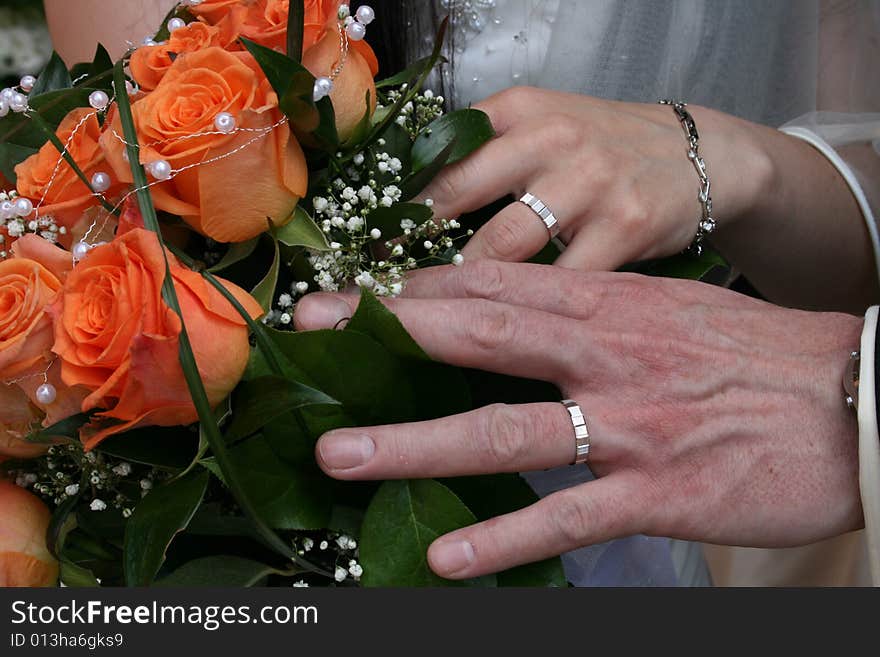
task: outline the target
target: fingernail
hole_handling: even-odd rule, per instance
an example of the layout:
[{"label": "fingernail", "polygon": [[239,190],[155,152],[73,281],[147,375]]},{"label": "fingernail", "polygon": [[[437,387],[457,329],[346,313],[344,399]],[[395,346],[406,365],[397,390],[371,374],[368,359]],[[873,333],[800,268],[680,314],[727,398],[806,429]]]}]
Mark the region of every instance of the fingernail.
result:
[{"label": "fingernail", "polygon": [[327,467],[334,470],[346,470],[361,466],[368,462],[373,457],[375,450],[375,444],[369,436],[342,432],[335,433],[331,432],[322,437],[318,446],[320,458]]},{"label": "fingernail", "polygon": [[344,324],[351,316],[351,309],[345,301],[329,295],[315,294],[304,297],[299,303],[296,314],[297,325],[306,329],[327,329],[342,328]]},{"label": "fingernail", "polygon": [[475,556],[474,548],[469,541],[453,540],[436,542],[429,550],[429,559],[431,567],[439,576],[452,576],[468,567],[473,563]]}]

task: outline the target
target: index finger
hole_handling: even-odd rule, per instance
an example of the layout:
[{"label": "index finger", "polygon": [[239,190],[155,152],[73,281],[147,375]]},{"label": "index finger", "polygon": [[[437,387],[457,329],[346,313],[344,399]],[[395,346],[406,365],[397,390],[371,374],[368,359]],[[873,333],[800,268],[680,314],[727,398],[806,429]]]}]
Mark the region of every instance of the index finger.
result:
[{"label": "index finger", "polygon": [[[446,299],[387,299],[382,302],[394,312],[419,345],[434,359],[460,367],[479,369],[517,377],[537,379],[553,383],[562,383],[573,379],[582,367],[577,358],[579,325],[572,320],[545,312],[484,300]],[[298,303],[294,317],[295,326],[301,330],[334,328],[344,319],[352,317],[359,302],[359,297],[343,294],[314,293],[305,297]]]}]

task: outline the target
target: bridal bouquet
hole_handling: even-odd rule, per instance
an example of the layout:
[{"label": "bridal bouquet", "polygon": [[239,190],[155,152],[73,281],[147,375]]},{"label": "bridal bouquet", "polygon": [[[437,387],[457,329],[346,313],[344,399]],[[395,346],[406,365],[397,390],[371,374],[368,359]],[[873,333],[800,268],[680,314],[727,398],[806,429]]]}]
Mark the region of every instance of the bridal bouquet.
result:
[{"label": "bridal bouquet", "polygon": [[[512,396],[556,394],[530,383],[470,372],[432,362],[376,298],[401,294],[410,269],[462,261],[457,248],[469,233],[457,221],[434,217],[430,201],[412,201],[442,167],[463,158],[494,135],[487,117],[476,109],[444,113],[444,101],[422,85],[441,57],[442,30],[433,55],[378,83],[376,57],[364,38],[375,12],[364,5],[354,12],[336,0],[185,0],[172,10],[161,29],[114,64],[100,45],[92,62],[68,68],[56,54],[38,77],[27,76],[0,96],[0,396],[0,581],[16,585],[333,585],[396,586],[453,584],[433,576],[424,559],[427,547],[438,534],[532,503],[534,495],[517,476],[359,484],[336,482],[321,474],[312,455],[316,438],[331,428],[430,419]],[[361,307],[342,331],[295,332],[291,318],[298,299],[312,290],[339,291],[354,284],[362,289]],[[472,585],[565,585],[558,559],[473,581]]]},{"label": "bridal bouquet", "polygon": [[[552,386],[455,368],[431,361],[378,298],[399,295],[411,269],[463,262],[457,249],[472,232],[453,219],[433,216],[431,200],[413,201],[442,168],[467,156],[494,136],[489,119],[474,109],[444,112],[444,101],[422,85],[442,59],[443,25],[432,54],[392,77],[376,82],[377,59],[364,38],[375,15],[366,5],[353,12],[337,0],[183,0],[169,14],[160,30],[115,63],[99,44],[93,61],[69,68],[55,54],[42,72],[0,92],[0,249],[0,585],[385,586],[462,585],[437,578],[425,563],[428,545],[443,533],[529,505],[537,498],[517,475],[371,483],[334,482],[318,469],[313,454],[316,438],[333,428],[428,420],[499,402],[559,400]],[[353,288],[361,288],[361,305],[346,326],[334,331],[296,332],[292,317],[297,301],[308,292]],[[565,586],[559,558],[463,583],[478,586]],[[699,277],[707,262],[686,261],[678,275]],[[653,273],[675,274],[667,265],[651,265]]]}]

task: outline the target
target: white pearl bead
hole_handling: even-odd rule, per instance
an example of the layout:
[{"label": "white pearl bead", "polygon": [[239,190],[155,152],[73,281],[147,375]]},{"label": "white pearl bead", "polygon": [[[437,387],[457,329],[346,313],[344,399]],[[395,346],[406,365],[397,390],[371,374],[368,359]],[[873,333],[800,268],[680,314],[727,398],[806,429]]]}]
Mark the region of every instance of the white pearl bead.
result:
[{"label": "white pearl bead", "polygon": [[159,160],[150,163],[148,166],[150,174],[158,180],[168,180],[172,174],[172,168],[169,162],[165,160]]},{"label": "white pearl bead", "polygon": [[169,32],[173,32],[178,29],[182,28],[186,26],[186,22],[180,18],[176,17],[169,20],[167,24],[167,28]]},{"label": "white pearl bead", "polygon": [[24,197],[20,197],[15,200],[14,205],[15,213],[20,217],[28,217],[33,211],[33,202],[29,199]]},{"label": "white pearl bead", "polygon": [[0,220],[4,221],[9,219],[15,216],[14,204],[9,200],[0,202]]},{"label": "white pearl bead", "polygon": [[329,77],[323,76],[316,79],[313,90],[313,100],[316,102],[329,95],[333,88],[333,82]]},{"label": "white pearl bead", "polygon": [[89,96],[89,103],[91,107],[102,112],[109,104],[110,100],[108,94],[102,90],[95,90]]},{"label": "white pearl bead", "polygon": [[235,131],[236,127],[236,119],[231,113],[225,112],[220,112],[215,116],[214,125],[218,131],[225,134],[229,134]]},{"label": "white pearl bead", "polygon": [[357,21],[365,25],[369,25],[375,18],[375,12],[373,8],[367,5],[362,5],[357,9],[356,14]]},{"label": "white pearl bead", "polygon": [[95,192],[102,193],[108,190],[112,183],[110,176],[104,172],[97,172],[92,176],[91,185]]},{"label": "white pearl bead", "polygon": [[21,78],[19,87],[24,91],[29,92],[32,90],[36,83],[36,78],[31,75],[26,75]]},{"label": "white pearl bead", "polygon": [[51,404],[56,400],[57,394],[56,388],[52,385],[48,383],[44,383],[37,388],[36,393],[36,398],[39,403],[46,405]]},{"label": "white pearl bead", "polygon": [[125,84],[126,86],[126,91],[129,96],[135,95],[139,92],[139,88],[137,84],[127,80]]},{"label": "white pearl bead", "polygon": [[72,251],[72,255],[75,261],[80,261],[84,259],[88,254],[91,249],[91,247],[88,243],[80,241],[73,247]]},{"label": "white pearl bead", "polygon": [[11,98],[8,102],[10,109],[14,112],[20,113],[25,111],[28,106],[27,96],[21,93],[16,93],[14,92]]},{"label": "white pearl bead", "polygon": [[351,22],[346,28],[346,32],[349,38],[354,41],[358,41],[363,40],[366,34],[366,26],[359,22]]},{"label": "white pearl bead", "polygon": [[0,118],[4,117],[8,114],[10,109],[8,103],[4,100],[0,99]]},{"label": "white pearl bead", "polygon": [[142,44],[144,46],[150,47],[153,46],[157,45],[157,42],[151,37],[153,36],[148,36],[143,39]]}]

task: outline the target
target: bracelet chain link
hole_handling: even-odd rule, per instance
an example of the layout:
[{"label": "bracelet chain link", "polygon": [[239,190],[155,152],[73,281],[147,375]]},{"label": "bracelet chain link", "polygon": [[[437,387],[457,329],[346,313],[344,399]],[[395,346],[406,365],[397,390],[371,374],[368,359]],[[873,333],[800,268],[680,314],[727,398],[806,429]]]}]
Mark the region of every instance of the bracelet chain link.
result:
[{"label": "bracelet chain link", "polygon": [[669,99],[664,99],[657,102],[663,105],[669,105],[674,111],[685,133],[688,143],[688,157],[693,164],[699,178],[700,184],[698,199],[701,205],[701,217],[698,223],[696,234],[689,248],[692,253],[698,255],[702,253],[704,239],[716,229],[716,223],[712,215],[711,184],[705,162],[699,151],[699,135],[693,118],[686,108],[687,103]]}]

